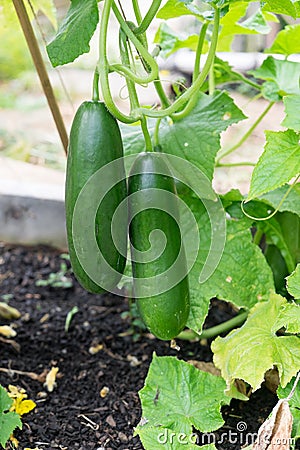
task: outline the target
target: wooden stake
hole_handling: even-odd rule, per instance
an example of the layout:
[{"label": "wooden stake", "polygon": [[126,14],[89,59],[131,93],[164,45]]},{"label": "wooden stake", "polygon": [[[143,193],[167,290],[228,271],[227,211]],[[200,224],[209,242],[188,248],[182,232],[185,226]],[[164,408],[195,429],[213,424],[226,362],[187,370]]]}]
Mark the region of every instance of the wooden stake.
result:
[{"label": "wooden stake", "polygon": [[58,131],[65,152],[67,155],[68,138],[65,126],[57,103],[53,91],[48,75],[35,35],[24,4],[23,0],[12,0],[28,46],[45,95]]}]

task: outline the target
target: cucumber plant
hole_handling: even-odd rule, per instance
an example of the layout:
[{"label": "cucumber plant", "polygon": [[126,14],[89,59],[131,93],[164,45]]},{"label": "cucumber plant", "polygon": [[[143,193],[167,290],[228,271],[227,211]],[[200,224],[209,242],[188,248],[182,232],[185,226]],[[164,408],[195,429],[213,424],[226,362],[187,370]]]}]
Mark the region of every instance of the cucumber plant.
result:
[{"label": "cucumber plant", "polygon": [[[140,394],[146,424],[136,429],[146,450],[160,448],[160,436],[172,436],[173,442],[166,441],[167,448],[199,448],[194,439],[183,444],[181,435],[190,436],[194,431],[211,432],[224,423],[219,408],[233,397],[247,399],[235,382],[241,379],[255,390],[260,387],[268,370],[277,367],[281,394],[300,369],[300,308],[299,304],[300,194],[299,180],[300,166],[299,123],[300,101],[300,63],[290,57],[299,51],[300,25],[294,20],[300,17],[299,2],[291,0],[258,2],[235,0],[151,0],[148,7],[141,1],[87,0],[83,2],[72,0],[67,14],[47,49],[53,67],[73,62],[80,54],[89,52],[89,43],[99,23],[99,54],[94,85],[96,92],[99,77],[102,103],[84,104],[84,113],[97,108],[96,117],[84,121],[75,116],[70,141],[70,152],[78,152],[80,165],[70,159],[67,176],[67,219],[71,258],[79,280],[90,291],[114,290],[124,268],[127,226],[124,222],[129,210],[133,281],[138,307],[146,324],[159,338],[168,339],[177,335],[182,339],[215,338],[212,344],[215,365],[220,369],[222,378],[207,374],[173,357],[160,358],[154,355],[144,387]],[[239,34],[268,34],[280,14],[290,17],[290,23],[278,33],[259,67],[246,73],[237,72],[222,57],[222,52],[230,50],[234,37]],[[250,88],[254,98],[264,98],[265,108],[245,134],[229,147],[221,147],[221,133],[247,117],[236,104],[229,88],[232,84]],[[258,161],[228,162],[227,157],[240,149],[268,113],[283,101],[285,116],[278,131],[266,131],[264,148]],[[195,53],[190,86],[177,82],[170,96],[159,70],[159,58],[166,58],[184,47]],[[241,170],[253,165],[249,191],[246,196],[234,188],[218,197],[213,190],[213,174],[227,165]],[[202,329],[213,297],[232,303],[239,311],[237,317],[212,329]],[[84,188],[86,205],[91,196],[96,197],[102,181],[115,200],[104,207],[102,213],[93,213],[81,203],[81,226],[73,227],[75,204]],[[106,255],[117,276],[107,274],[96,257],[92,265],[86,260],[101,249],[101,242],[111,249]],[[124,152],[124,173],[111,182],[110,163],[122,156],[121,143],[116,121],[120,123]],[[138,87],[152,85],[159,101],[154,106],[141,104]],[[119,75],[120,86],[127,85],[128,101],[114,99],[111,88],[111,74]],[[174,261],[176,254],[180,255],[178,264],[162,284],[169,287],[159,293],[155,283]],[[172,19],[191,19],[182,36],[172,30]],[[112,48],[117,39],[110,26],[113,18],[119,31],[117,58]],[[299,437],[300,417],[294,412],[294,436]],[[149,30],[157,27],[154,43],[149,42]],[[186,187],[180,193],[174,189],[174,181]],[[125,193],[125,178],[129,174],[129,193]],[[73,255],[72,240],[78,241]],[[92,227],[84,226],[91,216]],[[225,338],[217,335],[232,330]],[[162,196],[166,206],[158,207]],[[160,169],[165,163],[169,172]],[[169,208],[174,212],[167,219]],[[100,175],[90,181],[98,171]]]}]

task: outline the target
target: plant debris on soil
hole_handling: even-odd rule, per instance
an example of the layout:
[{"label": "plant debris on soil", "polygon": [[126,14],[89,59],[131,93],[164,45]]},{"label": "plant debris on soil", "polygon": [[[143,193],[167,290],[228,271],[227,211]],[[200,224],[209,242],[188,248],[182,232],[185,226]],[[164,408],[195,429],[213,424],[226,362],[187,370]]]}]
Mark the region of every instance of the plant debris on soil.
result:
[{"label": "plant debris on soil", "polygon": [[[63,262],[69,267],[69,262],[62,259],[60,251],[43,247],[31,248],[0,244],[0,301],[6,301],[21,312],[21,317],[11,323],[18,335],[12,340],[0,340],[0,384],[5,387],[11,384],[24,388],[29,396],[38,405],[31,413],[23,416],[23,430],[13,433],[20,443],[19,448],[59,449],[66,450],[143,449],[138,437],[133,437],[134,429],[141,417],[141,409],[138,392],[143,386],[154,350],[159,355],[170,355],[187,360],[212,361],[210,342],[193,343],[186,341],[178,341],[179,349],[170,348],[170,343],[157,340],[148,333],[137,330],[132,334],[132,326],[127,314],[122,314],[129,310],[128,301],[120,296],[90,294],[80,287],[69,271],[63,277],[63,287],[54,287],[37,281],[51,279],[50,275],[60,273]],[[248,402],[234,400],[222,410],[225,424],[216,434],[217,438],[228,436],[230,429],[236,436],[236,441],[230,443],[228,439],[215,443],[220,450],[239,450],[244,443],[245,429],[250,433],[256,432],[276,403],[278,397],[263,387],[253,395]],[[234,312],[226,302],[213,301],[205,326],[213,326],[232,317]],[[49,393],[44,383],[46,374],[53,366],[59,369],[53,391]],[[79,311],[70,317],[70,312],[76,306]],[[68,331],[64,328],[69,313]],[[1,319],[0,325],[10,323]],[[241,423],[246,427],[242,430]]]}]

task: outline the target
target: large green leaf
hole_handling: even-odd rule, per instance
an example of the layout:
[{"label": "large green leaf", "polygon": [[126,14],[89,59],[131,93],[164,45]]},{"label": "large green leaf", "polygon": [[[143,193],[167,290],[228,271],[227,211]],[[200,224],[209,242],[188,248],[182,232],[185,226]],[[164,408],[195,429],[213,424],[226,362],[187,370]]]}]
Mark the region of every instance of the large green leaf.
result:
[{"label": "large green leaf", "polygon": [[184,38],[180,38],[178,34],[173,31],[166,23],[162,23],[158,29],[154,39],[155,43],[159,44],[161,49],[160,56],[166,58],[175,52],[182,48],[187,48],[193,51],[195,51],[197,47],[198,43],[199,35],[191,35]]},{"label": "large green leaf", "polygon": [[256,12],[245,20],[240,23],[240,26],[248,30],[254,31],[260,34],[267,34],[270,32],[271,28],[266,19],[263,12],[259,8]]},{"label": "large green leaf", "polygon": [[150,426],[160,426],[189,435],[192,433],[193,427],[203,432],[209,432],[217,429],[223,425],[224,421],[220,412],[221,406],[229,403],[230,399],[223,393],[226,386],[224,380],[220,377],[214,376],[206,372],[202,372],[190,364],[172,357],[158,357],[154,354],[145,383],[144,387],[139,393],[141,401],[143,413],[143,417],[147,420]]},{"label": "large green leaf", "polygon": [[[293,396],[289,401],[290,409],[293,416],[293,420],[292,437],[296,440],[300,438],[300,384],[299,382]],[[280,385],[277,391],[277,396],[281,399],[287,398],[291,391],[294,385],[295,379],[292,379],[290,383],[283,389]]]},{"label": "large green leaf", "polygon": [[263,10],[270,11],[274,13],[279,14],[289,15],[293,17],[294,18],[299,17],[298,12],[299,14],[299,9],[296,4],[299,2],[294,2],[291,0],[266,0]]},{"label": "large green leaf", "polygon": [[47,46],[48,55],[53,66],[54,67],[72,62],[79,56],[84,53],[88,53],[90,49],[89,43],[96,29],[99,19],[98,5],[97,0],[86,0],[83,2],[80,0],[72,0],[71,5],[66,16],[60,26],[56,36]]},{"label": "large green leaf", "polygon": [[[249,228],[250,224],[248,220],[227,220],[227,234],[225,247],[222,253],[220,262],[210,278],[203,283],[199,283],[199,276],[203,268],[211,243],[211,228],[209,216],[199,200],[184,198],[194,215],[198,224],[200,240],[200,248],[196,262],[189,275],[190,287],[191,309],[188,326],[196,331],[200,332],[208,310],[210,299],[214,297],[232,302],[239,307],[251,308],[257,302],[268,297],[270,290],[274,290],[274,284],[271,270],[259,248],[253,243]],[[189,219],[187,215],[181,214],[181,222],[185,229],[189,229],[188,224]],[[195,246],[194,240],[187,245],[187,259],[190,253],[188,245]]]},{"label": "large green leaf", "polygon": [[288,56],[294,53],[300,53],[300,24],[290,25],[286,26],[283,30],[278,33],[275,39],[270,48],[265,49],[265,53],[273,53],[282,54]]},{"label": "large green leaf", "polygon": [[177,122],[165,122],[160,131],[160,141],[163,151],[184,158],[196,166],[211,180],[213,176],[216,155],[220,147],[220,134],[224,131],[231,125],[244,119],[245,115],[234,103],[232,99],[227,93],[216,91],[214,95],[210,96],[203,93],[199,94],[199,101],[189,116]]},{"label": "large green leaf", "polygon": [[[188,435],[180,432],[175,432],[172,430],[167,428],[150,426],[146,424],[146,425],[137,427],[137,433],[139,436],[145,450],[191,450],[199,450],[199,446],[192,443],[193,441],[198,442],[200,437],[195,434],[196,433]],[[207,444],[209,445],[200,446],[202,450],[216,450],[215,444]]]},{"label": "large green leaf", "polygon": [[293,303],[286,303],[281,309],[273,328],[275,332],[283,327],[284,327],[287,333],[298,334],[300,333],[300,305]]},{"label": "large green leaf", "polygon": [[248,72],[261,80],[266,80],[262,87],[262,94],[269,100],[274,101],[278,101],[282,99],[282,97],[288,94],[300,94],[299,84],[300,68],[300,63],[284,60],[278,60],[271,56],[269,56],[258,69],[250,71]]},{"label": "large green leaf", "polygon": [[292,186],[288,185],[282,186],[261,196],[260,200],[267,203],[275,209],[279,206],[279,211],[282,212],[287,211],[296,214],[300,217],[300,183],[296,183],[290,191],[288,195],[280,206],[280,203],[287,191]]},{"label": "large green leaf", "polygon": [[300,351],[299,338],[295,336],[277,336],[275,324],[283,306],[287,304],[287,300],[277,294],[271,294],[268,302],[259,303],[253,307],[245,324],[239,329],[233,331],[224,338],[218,337],[212,344],[212,349],[214,353],[214,361],[217,367],[221,368],[222,375],[227,383],[227,388],[230,394],[236,379],[241,379],[248,383],[252,386],[254,391],[259,388],[264,379],[265,372],[275,365],[278,369],[281,384],[284,388],[299,369],[300,363]]},{"label": "large green leaf", "polygon": [[8,395],[5,389],[0,385],[0,443],[4,449],[6,443],[13,432],[17,427],[21,429],[22,427],[22,423],[19,415],[13,412],[7,412],[12,404],[12,399]]},{"label": "large green leaf", "polygon": [[289,293],[296,299],[300,299],[300,264],[298,264],[295,270],[287,279],[287,288]]},{"label": "large green leaf", "polygon": [[298,132],[300,131],[300,94],[295,94],[293,95],[289,95],[284,97],[283,100],[285,106],[285,110],[286,116],[283,121],[282,125],[295,131]]},{"label": "large green leaf", "polygon": [[281,186],[289,181],[300,172],[300,154],[299,135],[292,130],[276,132],[272,131],[266,131],[266,139],[267,139],[263,153],[253,171],[248,199],[248,201],[264,194]]},{"label": "large green leaf", "polygon": [[211,17],[211,10],[207,14],[202,12],[194,3],[193,5],[193,0],[168,0],[164,6],[159,10],[157,14],[157,18],[168,20],[169,19],[183,16],[184,15],[193,15],[202,19],[204,14],[204,16]]}]

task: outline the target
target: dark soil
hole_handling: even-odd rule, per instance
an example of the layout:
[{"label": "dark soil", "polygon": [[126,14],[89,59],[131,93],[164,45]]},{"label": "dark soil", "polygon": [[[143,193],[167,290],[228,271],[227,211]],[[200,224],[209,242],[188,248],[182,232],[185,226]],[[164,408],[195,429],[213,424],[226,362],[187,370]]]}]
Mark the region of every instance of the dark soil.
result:
[{"label": "dark soil", "polygon": [[[171,349],[169,343],[160,341],[145,333],[132,335],[130,319],[121,314],[128,311],[128,302],[122,297],[106,295],[99,296],[89,294],[82,289],[69,273],[65,276],[74,283],[71,288],[44,286],[36,286],[37,279],[47,280],[51,273],[57,273],[64,261],[58,251],[45,248],[22,248],[0,244],[0,295],[11,294],[10,305],[17,307],[22,314],[21,318],[13,322],[17,335],[15,341],[20,347],[19,351],[9,343],[0,341],[0,368],[10,370],[6,372],[0,371],[0,384],[6,387],[11,384],[23,387],[30,398],[38,404],[35,410],[23,417],[23,430],[15,433],[20,442],[19,448],[100,450],[105,449],[142,449],[139,439],[133,436],[134,427],[138,424],[141,414],[138,392],[142,387],[154,351],[159,355],[172,355],[188,360],[211,361],[212,355],[208,341],[201,345],[179,340],[180,350]],[[276,396],[263,387],[247,402],[233,400],[229,406],[223,408],[225,424],[218,434],[238,431],[238,422],[246,422],[248,432],[256,432],[277,401]],[[15,370],[40,374],[54,366],[60,367],[55,389],[50,394],[40,381],[34,380],[25,374],[16,374]],[[213,301],[205,326],[213,326],[233,316],[233,311],[225,302]],[[237,432],[236,442],[218,443],[219,450],[239,450],[242,443]],[[76,305],[80,311],[73,316],[68,333],[65,329],[66,315]],[[89,351],[90,347],[101,343],[103,349],[93,355]],[[107,396],[101,397],[100,393],[105,386],[109,389]]]}]

